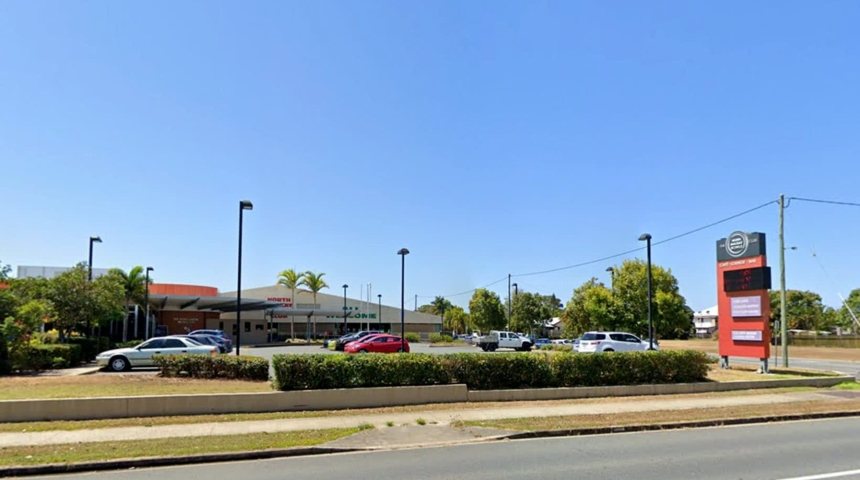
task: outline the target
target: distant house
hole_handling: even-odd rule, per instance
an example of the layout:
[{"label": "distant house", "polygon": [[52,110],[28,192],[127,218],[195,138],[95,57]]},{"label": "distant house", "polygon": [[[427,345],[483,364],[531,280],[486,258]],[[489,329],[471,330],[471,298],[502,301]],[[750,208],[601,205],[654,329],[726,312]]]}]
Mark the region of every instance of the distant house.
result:
[{"label": "distant house", "polygon": [[544,328],[543,328],[545,337],[552,338],[561,338],[561,333],[562,325],[560,317],[554,317],[544,322]]},{"label": "distant house", "polygon": [[694,317],[693,319],[696,336],[700,338],[710,338],[717,329],[718,313],[718,305],[714,306],[694,313]]}]

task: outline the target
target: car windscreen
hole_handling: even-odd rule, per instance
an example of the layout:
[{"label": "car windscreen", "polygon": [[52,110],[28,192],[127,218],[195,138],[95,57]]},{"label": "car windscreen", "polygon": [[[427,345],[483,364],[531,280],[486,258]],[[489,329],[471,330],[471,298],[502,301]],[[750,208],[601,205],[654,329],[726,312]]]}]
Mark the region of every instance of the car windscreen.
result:
[{"label": "car windscreen", "polygon": [[207,343],[205,340],[197,338],[187,337],[184,339],[195,345],[201,346]]},{"label": "car windscreen", "polygon": [[585,333],[581,338],[581,340],[587,341],[596,340],[604,340],[605,338],[605,334],[599,333]]}]

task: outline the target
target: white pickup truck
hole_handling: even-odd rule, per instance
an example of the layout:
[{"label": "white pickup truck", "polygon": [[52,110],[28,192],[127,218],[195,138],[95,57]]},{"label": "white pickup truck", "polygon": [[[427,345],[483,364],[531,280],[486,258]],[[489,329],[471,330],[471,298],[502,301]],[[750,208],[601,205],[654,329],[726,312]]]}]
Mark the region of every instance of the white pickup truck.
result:
[{"label": "white pickup truck", "polygon": [[485,351],[494,351],[498,348],[511,348],[518,351],[529,351],[532,347],[532,343],[530,339],[515,332],[501,331],[492,330],[487,335],[480,337],[476,345]]}]

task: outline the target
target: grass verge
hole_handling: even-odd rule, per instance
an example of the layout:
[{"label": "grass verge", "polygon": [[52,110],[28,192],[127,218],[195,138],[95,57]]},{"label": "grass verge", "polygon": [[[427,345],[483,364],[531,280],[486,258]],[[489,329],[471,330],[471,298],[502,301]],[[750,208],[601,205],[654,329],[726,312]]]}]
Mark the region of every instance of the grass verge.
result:
[{"label": "grass verge", "polygon": [[169,438],[126,442],[105,442],[5,448],[0,448],[0,466],[27,466],[59,463],[64,464],[106,460],[178,456],[211,453],[232,452],[320,445],[358,432],[362,428],[346,428],[340,429],[314,430],[291,432],[248,434],[247,435],[191,437],[178,440]]},{"label": "grass verge", "polygon": [[130,396],[219,393],[247,393],[272,392],[269,382],[238,381],[234,380],[211,380],[180,378],[163,378],[156,375],[126,374],[94,375],[63,377],[0,377],[0,400],[71,398],[104,397],[109,396]]},{"label": "grass verge", "polygon": [[479,421],[462,421],[457,424],[462,427],[472,426],[522,431],[561,430],[587,428],[618,427],[632,425],[649,425],[696,421],[719,420],[797,414],[803,414],[842,411],[860,411],[860,399],[821,401],[765,405],[753,405],[677,411],[670,410],[660,411],[605,414],[525,418]]}]

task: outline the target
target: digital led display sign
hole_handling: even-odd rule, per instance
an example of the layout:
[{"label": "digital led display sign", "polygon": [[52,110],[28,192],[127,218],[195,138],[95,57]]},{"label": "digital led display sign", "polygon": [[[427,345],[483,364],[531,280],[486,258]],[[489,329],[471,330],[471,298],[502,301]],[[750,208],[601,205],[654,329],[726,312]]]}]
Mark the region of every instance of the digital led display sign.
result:
[{"label": "digital led display sign", "polygon": [[725,292],[738,292],[743,291],[766,290],[771,289],[771,272],[770,267],[759,267],[755,268],[751,268],[723,271],[723,284]]}]

